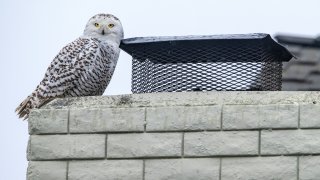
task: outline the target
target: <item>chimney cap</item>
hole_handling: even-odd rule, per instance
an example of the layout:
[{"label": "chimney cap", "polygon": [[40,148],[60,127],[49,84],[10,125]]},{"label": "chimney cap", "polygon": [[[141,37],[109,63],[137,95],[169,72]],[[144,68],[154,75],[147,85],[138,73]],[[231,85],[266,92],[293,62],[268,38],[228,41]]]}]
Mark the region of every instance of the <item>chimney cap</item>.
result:
[{"label": "chimney cap", "polygon": [[259,51],[258,47],[263,46],[264,50],[276,56],[275,61],[288,61],[294,56],[285,48],[273,40],[269,34],[257,33],[251,34],[235,34],[217,35],[195,36],[177,36],[143,37],[130,38],[122,40],[120,48],[132,56],[133,58],[142,60],[146,59],[150,59],[154,61],[157,61],[161,59],[169,59],[173,61],[193,62],[196,57],[198,62],[228,62],[232,61],[247,62],[259,62],[264,60],[258,58],[252,59],[245,58],[239,54],[239,57],[234,57],[234,59],[212,56],[212,58],[208,52],[212,52],[223,48],[223,46],[230,48],[245,49],[246,45],[249,48],[255,48]]}]

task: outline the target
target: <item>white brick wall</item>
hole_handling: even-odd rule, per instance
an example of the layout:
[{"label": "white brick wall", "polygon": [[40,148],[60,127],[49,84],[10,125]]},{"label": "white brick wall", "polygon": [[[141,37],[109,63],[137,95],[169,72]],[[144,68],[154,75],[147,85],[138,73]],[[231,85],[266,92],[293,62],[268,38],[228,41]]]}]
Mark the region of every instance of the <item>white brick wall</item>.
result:
[{"label": "white brick wall", "polygon": [[188,157],[189,156],[218,156],[237,155],[241,156],[252,155],[258,155],[259,133],[254,131],[220,131],[218,132],[205,132],[189,133],[185,133],[184,140],[184,155]]},{"label": "white brick wall", "polygon": [[127,134],[109,134],[107,141],[107,158],[135,158],[164,157],[181,157],[182,137],[182,133],[146,133],[134,134],[131,133]]},{"label": "white brick wall", "polygon": [[145,108],[107,108],[105,109],[76,109],[70,110],[70,133],[86,133],[93,132],[91,133],[106,132],[144,132]]},{"label": "white brick wall", "polygon": [[145,179],[156,180],[171,179],[192,180],[196,180],[219,179],[220,160],[216,158],[197,158],[189,159],[183,158],[185,159],[173,159],[145,160]]},{"label": "white brick wall", "polygon": [[134,95],[106,97],[92,97],[68,99],[59,99],[47,105],[42,109],[35,110],[30,114],[29,127],[30,138],[28,148],[28,155],[29,165],[27,175],[29,180],[53,179],[58,180],[78,180],[131,179],[136,180],[179,179],[204,179],[230,180],[237,179],[282,179],[302,179],[315,180],[319,179],[320,157],[320,105],[320,93],[312,92],[213,92],[209,93],[173,93]]},{"label": "white brick wall", "polygon": [[95,161],[70,161],[68,171],[68,180],[96,180],[115,179],[128,180],[143,179],[143,160],[97,160]]},{"label": "white brick wall", "polygon": [[220,130],[221,114],[221,106],[196,106],[192,107],[180,106],[182,107],[176,106],[178,107],[169,107],[147,108],[146,120],[147,118],[148,122],[146,127],[147,131],[165,131],[163,132],[169,131],[204,130]]},{"label": "white brick wall", "polygon": [[272,129],[279,128],[298,128],[299,105],[225,105],[223,113],[224,117],[223,122],[223,130],[231,130],[236,129],[234,130],[245,129],[263,129],[274,128]]},{"label": "white brick wall", "polygon": [[30,160],[45,160],[66,159],[97,159],[105,157],[105,147],[106,135],[100,134],[91,134],[89,135],[85,134],[83,135],[34,135],[30,136],[29,147],[29,156]]},{"label": "white brick wall", "polygon": [[222,159],[221,167],[222,167],[221,171],[221,175],[222,179],[235,180],[235,179],[240,180],[250,179],[265,180],[273,180],[277,179],[282,180],[292,180],[297,179],[297,157],[284,157],[278,156],[280,157],[252,157],[230,158],[226,158]]}]

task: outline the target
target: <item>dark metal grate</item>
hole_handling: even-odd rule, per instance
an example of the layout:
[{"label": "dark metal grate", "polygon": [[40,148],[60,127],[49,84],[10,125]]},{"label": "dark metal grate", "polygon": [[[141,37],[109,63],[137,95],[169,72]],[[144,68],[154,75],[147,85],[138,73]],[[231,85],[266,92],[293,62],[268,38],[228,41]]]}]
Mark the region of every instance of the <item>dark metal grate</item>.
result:
[{"label": "dark metal grate", "polygon": [[248,35],[199,36],[177,37],[163,37],[135,38],[124,40],[121,45],[121,48],[133,56],[132,93],[166,92],[199,91],[209,91],[254,90],[281,90],[282,61],[288,61],[293,57],[287,50],[272,40],[270,36],[266,34],[250,34]]}]

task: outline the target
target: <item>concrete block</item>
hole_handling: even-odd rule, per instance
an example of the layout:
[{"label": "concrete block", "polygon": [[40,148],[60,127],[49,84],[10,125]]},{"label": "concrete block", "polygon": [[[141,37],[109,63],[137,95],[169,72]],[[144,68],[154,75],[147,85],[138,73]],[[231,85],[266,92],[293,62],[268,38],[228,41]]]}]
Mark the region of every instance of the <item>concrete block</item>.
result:
[{"label": "concrete block", "polygon": [[298,128],[299,106],[297,105],[226,105],[223,109],[223,129],[229,130],[240,129],[253,129],[274,128]]},{"label": "concrete block", "polygon": [[49,161],[30,161],[29,164],[27,174],[27,180],[66,180],[67,178],[67,162]]},{"label": "concrete block", "polygon": [[144,131],[145,115],[145,108],[108,108],[104,109],[74,109],[70,110],[70,133],[78,133],[99,132],[129,132]]},{"label": "concrete block", "polygon": [[140,134],[109,134],[107,141],[107,158],[127,158],[148,157],[174,157],[181,156],[182,133],[142,133]]},{"label": "concrete block", "polygon": [[98,160],[96,161],[71,161],[69,165],[69,171],[68,180],[104,180],[109,179],[116,180],[142,180],[143,176],[143,160]]},{"label": "concrete block", "polygon": [[147,122],[147,131],[175,131],[196,130],[216,130],[220,129],[221,119],[221,106],[200,106],[186,107],[180,106],[178,107],[165,107],[147,108],[147,118],[146,116]]},{"label": "concrete block", "polygon": [[35,109],[31,111],[28,121],[29,129],[29,134],[51,134],[55,133],[56,134],[63,133],[67,133],[68,131],[68,110],[49,110]]},{"label": "concrete block", "polygon": [[106,135],[97,135],[91,134],[93,135],[35,135],[31,136],[30,141],[29,158],[32,160],[45,160],[66,159],[90,159],[105,158],[105,145]]},{"label": "concrete block", "polygon": [[292,180],[297,179],[297,157],[245,157],[241,158],[223,158],[222,160],[221,175],[221,179],[226,180],[285,180]]},{"label": "concrete block", "polygon": [[210,159],[204,158],[206,159],[174,159],[152,160],[146,160],[145,165],[145,180],[190,180],[218,180],[219,176],[220,160],[218,159]]},{"label": "concrete block", "polygon": [[315,180],[320,178],[320,157],[318,156],[307,156],[303,157],[300,157],[299,166],[299,176],[300,174],[299,180]]},{"label": "concrete block", "polygon": [[311,105],[300,105],[300,127],[303,128],[320,128],[320,106],[318,105],[313,105],[309,104]]},{"label": "concrete block", "polygon": [[281,130],[277,131],[261,131],[261,155],[277,155],[300,154],[320,154],[320,130]]},{"label": "concrete block", "polygon": [[234,131],[230,131],[226,132],[211,132],[189,133],[185,133],[184,140],[184,156],[215,156],[236,155],[257,155],[258,153],[259,135],[259,131],[242,131],[238,132]]}]

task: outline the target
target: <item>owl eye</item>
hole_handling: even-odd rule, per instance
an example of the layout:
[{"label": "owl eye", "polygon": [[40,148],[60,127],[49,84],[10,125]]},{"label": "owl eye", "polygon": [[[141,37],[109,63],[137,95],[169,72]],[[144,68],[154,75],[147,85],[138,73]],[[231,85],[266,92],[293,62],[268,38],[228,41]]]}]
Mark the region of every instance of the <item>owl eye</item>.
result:
[{"label": "owl eye", "polygon": [[98,27],[101,26],[97,23],[93,24],[96,26],[94,27]]},{"label": "owl eye", "polygon": [[110,28],[112,28],[116,25],[112,24],[109,24],[108,27]]}]

